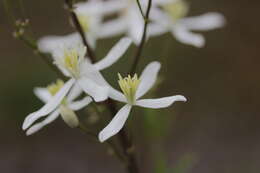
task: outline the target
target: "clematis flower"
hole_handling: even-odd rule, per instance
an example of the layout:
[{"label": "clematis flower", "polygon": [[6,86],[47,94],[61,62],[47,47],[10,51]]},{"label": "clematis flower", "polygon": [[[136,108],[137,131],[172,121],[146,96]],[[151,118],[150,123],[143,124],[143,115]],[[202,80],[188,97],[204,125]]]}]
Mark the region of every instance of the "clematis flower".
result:
[{"label": "clematis flower", "polygon": [[[111,0],[110,2],[111,6],[110,8],[110,12],[105,13],[107,14],[112,13],[116,13],[120,16],[114,19],[110,20],[109,20],[102,24],[102,27],[99,32],[100,38],[103,38],[115,36],[121,34],[125,34],[132,39],[135,44],[138,44],[141,40],[144,24],[144,20],[139,10],[136,0]],[[141,2],[143,7],[147,6],[142,0]]]},{"label": "clematis flower", "polygon": [[222,14],[215,12],[210,12],[199,16],[191,17],[186,17],[189,11],[189,4],[184,1],[186,0],[159,0],[163,2],[158,6],[160,7],[155,8],[151,14],[153,22],[149,29],[149,35],[154,36],[163,34],[167,32],[171,32],[176,39],[182,43],[191,45],[197,47],[203,47],[205,43],[205,39],[202,34],[194,33],[191,31],[205,31],[219,28],[224,26],[225,22],[225,18]]},{"label": "clematis flower", "polygon": [[[49,108],[49,113],[47,114],[32,114],[26,117],[26,118],[23,124],[23,130],[26,130],[26,135],[31,135],[38,131],[55,120],[61,115],[62,118],[65,122],[68,125],[72,128],[77,127],[79,123],[79,121],[74,111],[77,111],[88,105],[88,104],[92,102],[92,101],[91,97],[87,96],[82,99],[75,101],[74,101],[80,94],[78,90],[77,86],[75,86],[68,96],[63,98],[62,100],[57,100],[58,104]],[[35,88],[34,91],[35,94],[42,102],[47,103],[51,101],[56,94],[61,94],[62,91],[67,88],[62,80],[57,80],[57,82],[48,86],[47,88]],[[47,116],[45,119],[32,125],[35,121],[39,120],[40,118],[46,116]]]},{"label": "clematis flower", "polygon": [[131,40],[127,38],[122,38],[108,53],[105,58],[94,64],[93,64],[86,58],[84,59],[86,48],[83,46],[79,46],[72,48],[64,48],[63,52],[61,51],[57,51],[54,57],[55,63],[59,69],[63,72],[64,75],[70,78],[51,99],[49,99],[43,107],[39,110],[28,115],[29,117],[24,126],[23,129],[27,129],[30,123],[36,118],[45,116],[53,112],[61,103],[64,99],[70,92],[74,93],[82,93],[82,89],[86,94],[90,96],[97,102],[107,100],[109,87],[104,83],[104,79],[100,72],[102,70],[109,67],[119,59],[125,52],[130,45],[131,44]]},{"label": "clematis flower", "polygon": [[[102,27],[102,21],[103,19],[105,14],[109,13],[110,3],[111,2],[97,1],[86,1],[88,2],[83,2],[75,4],[74,7],[74,11],[76,14],[80,24],[89,42],[92,47],[95,47],[96,40],[98,39],[99,35],[99,31]],[[61,36],[56,36],[54,35],[42,37],[38,42],[38,46],[41,52],[50,53],[52,54],[54,51],[59,50],[61,43],[62,45],[71,46],[81,43],[81,36],[76,32],[70,34]]]},{"label": "clematis flower", "polygon": [[152,62],[145,68],[141,75],[140,80],[135,74],[134,77],[129,76],[123,79],[119,74],[119,85],[122,91],[122,93],[116,90],[111,87],[109,97],[113,99],[127,104],[121,108],[111,121],[99,134],[99,141],[103,142],[114,135],[118,133],[123,127],[128,117],[133,106],[138,106],[148,108],[156,109],[168,107],[177,101],[186,101],[185,97],[181,95],[178,95],[160,98],[154,99],[141,99],[141,97],[147,93],[152,87],[155,84],[160,67],[160,62]]}]

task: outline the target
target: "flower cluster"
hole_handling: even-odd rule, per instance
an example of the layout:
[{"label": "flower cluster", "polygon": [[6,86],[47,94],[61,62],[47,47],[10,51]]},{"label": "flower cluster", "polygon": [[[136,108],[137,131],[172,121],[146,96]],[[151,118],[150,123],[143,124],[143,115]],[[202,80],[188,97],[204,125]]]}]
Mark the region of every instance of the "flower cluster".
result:
[{"label": "flower cluster", "polygon": [[[153,0],[153,3],[149,5],[152,0],[111,0],[107,1],[97,0],[93,0],[82,3],[74,4],[73,12],[75,15],[83,32],[83,37],[87,38],[89,45],[83,44],[80,32],[71,33],[64,36],[46,36],[38,40],[38,47],[41,52],[50,54],[54,63],[64,76],[67,81],[58,79],[56,83],[49,85],[45,88],[38,87],[34,89],[34,94],[45,103],[43,107],[27,116],[23,124],[23,130],[26,130],[26,134],[30,135],[36,132],[59,117],[60,114],[66,124],[71,127],[79,127],[80,121],[77,116],[76,111],[86,107],[92,102],[103,102],[108,99],[115,101],[122,102],[125,104],[114,116],[108,125],[99,133],[98,138],[102,142],[117,134],[123,127],[127,120],[133,106],[156,109],[168,107],[177,101],[185,102],[186,98],[181,95],[170,96],[153,99],[142,99],[143,96],[155,85],[161,65],[158,61],[150,62],[144,69],[140,76],[136,74],[123,77],[118,73],[119,78],[118,85],[122,92],[115,89],[110,84],[103,76],[101,71],[111,66],[119,60],[127,50],[132,42],[138,46],[143,38],[147,39],[151,36],[157,36],[169,32],[180,42],[198,47],[202,47],[205,43],[204,37],[200,34],[191,32],[192,31],[203,31],[218,28],[223,26],[225,22],[224,17],[218,13],[207,13],[203,15],[194,17],[187,17],[189,9],[189,4],[183,0]],[[93,62],[88,47],[95,48],[97,39],[102,39],[114,36],[124,34],[126,35],[116,43],[104,58],[97,62]],[[149,27],[144,26],[148,21]],[[150,11],[150,18],[149,15],[148,7]],[[144,32],[147,36],[143,37]]]}]

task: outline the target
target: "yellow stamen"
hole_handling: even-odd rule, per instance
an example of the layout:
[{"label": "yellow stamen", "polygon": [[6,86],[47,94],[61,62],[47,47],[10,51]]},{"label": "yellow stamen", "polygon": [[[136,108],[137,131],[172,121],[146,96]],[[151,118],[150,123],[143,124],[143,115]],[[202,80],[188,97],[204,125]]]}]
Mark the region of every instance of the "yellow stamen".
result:
[{"label": "yellow stamen", "polygon": [[189,10],[189,6],[187,2],[183,0],[178,0],[178,1],[168,4],[164,5],[163,8],[170,16],[175,23],[177,20],[182,18],[186,16]]},{"label": "yellow stamen", "polygon": [[57,83],[53,83],[47,86],[47,88],[50,94],[53,96],[63,87],[64,83],[62,80],[59,79],[55,82]]},{"label": "yellow stamen", "polygon": [[120,87],[124,94],[127,100],[130,104],[134,104],[136,100],[136,99],[135,95],[138,87],[140,83],[140,81],[137,76],[137,74],[135,74],[132,78],[129,74],[128,77],[123,78],[120,74],[118,74],[119,78],[118,82]]}]

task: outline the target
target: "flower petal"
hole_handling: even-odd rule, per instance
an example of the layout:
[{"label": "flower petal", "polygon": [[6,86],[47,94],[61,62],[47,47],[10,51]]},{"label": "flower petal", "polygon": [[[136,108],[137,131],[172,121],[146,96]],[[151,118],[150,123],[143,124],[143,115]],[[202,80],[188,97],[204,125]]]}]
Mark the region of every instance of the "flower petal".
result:
[{"label": "flower petal", "polygon": [[102,70],[110,66],[116,62],[126,51],[130,45],[131,44],[131,40],[128,38],[122,38],[109,52],[103,59],[95,64],[94,65],[98,70]]},{"label": "flower petal", "polygon": [[81,77],[81,78],[77,80],[77,82],[80,86],[84,92],[85,92],[92,97],[93,97],[96,102],[98,102],[106,100],[108,97],[108,88],[107,86],[103,86],[99,85],[91,79],[85,77]]},{"label": "flower petal", "polygon": [[49,124],[58,118],[59,114],[59,112],[60,111],[56,110],[50,114],[46,119],[41,122],[35,124],[26,131],[26,135],[28,136],[33,134],[37,132],[43,128],[45,126]]},{"label": "flower petal", "polygon": [[61,52],[59,51],[63,51],[62,47],[70,47],[74,45],[80,44],[81,43],[81,39],[79,34],[77,33],[73,33],[68,35],[62,36],[48,36],[42,37],[42,38],[38,40],[37,45],[38,43],[38,47],[41,52],[55,54]]},{"label": "flower petal", "polygon": [[75,82],[75,80],[74,79],[70,79],[70,80],[66,82],[62,88],[58,91],[56,95],[51,98],[41,109],[35,112],[34,112],[27,116],[23,124],[23,130],[27,129],[31,124],[41,117],[48,115],[50,113],[56,109],[60,104],[71,88]]},{"label": "flower petal", "polygon": [[82,91],[83,92],[80,86],[76,83],[75,84],[71,89],[67,97],[67,101],[69,101],[70,102],[74,100],[81,95]]},{"label": "flower petal", "polygon": [[104,141],[118,133],[123,127],[128,117],[132,106],[127,104],[118,111],[118,112],[111,121],[99,134],[99,138],[100,142],[104,142]]},{"label": "flower petal", "polygon": [[82,99],[78,101],[75,101],[69,104],[69,108],[75,111],[79,110],[86,106],[94,100],[90,99],[92,98],[88,96],[86,97],[85,97]]},{"label": "flower petal", "polygon": [[210,12],[199,16],[192,17],[188,17],[180,20],[180,22],[188,28],[188,29],[193,30],[205,31],[219,28],[223,27],[225,24],[226,23],[225,18],[221,13],[214,12]]},{"label": "flower petal", "polygon": [[138,100],[136,103],[136,105],[147,108],[151,108],[155,109],[168,107],[169,106],[175,102],[177,101],[181,101],[185,102],[187,101],[185,97],[181,95],[175,95],[177,96],[172,96],[166,97],[155,99],[146,99]]},{"label": "flower petal", "polygon": [[157,77],[159,71],[161,66],[159,62],[155,61],[147,65],[143,72],[142,73],[140,77],[140,83],[136,93],[136,97],[137,99],[141,97],[150,89],[151,89],[154,84],[155,84]]},{"label": "flower petal", "polygon": [[121,17],[120,18],[111,20],[104,23],[102,25],[100,28],[99,32],[99,36],[97,37],[101,38],[105,38],[112,37],[117,35],[122,34],[128,29],[127,24],[125,20],[125,18]]},{"label": "flower petal", "polygon": [[[128,28],[128,34],[129,36],[133,41],[137,46],[141,41],[142,35],[143,34],[144,22],[143,18],[138,9],[136,6],[135,6],[128,10],[128,15],[126,19],[129,23]],[[148,39],[148,36],[145,38]]]},{"label": "flower petal", "polygon": [[38,88],[34,88],[34,93],[39,99],[45,103],[47,103],[52,97],[48,90],[45,88],[44,88],[36,87]]},{"label": "flower petal", "polygon": [[172,34],[174,35],[176,39],[182,43],[194,46],[199,48],[203,47],[205,43],[205,39],[204,38],[201,34],[193,33],[187,28],[184,26],[180,25],[176,25],[172,30]]},{"label": "flower petal", "polygon": [[109,98],[114,99],[114,100],[122,102],[127,103],[127,101],[124,95],[125,94],[123,94],[117,90],[115,89],[111,86],[109,88]]}]

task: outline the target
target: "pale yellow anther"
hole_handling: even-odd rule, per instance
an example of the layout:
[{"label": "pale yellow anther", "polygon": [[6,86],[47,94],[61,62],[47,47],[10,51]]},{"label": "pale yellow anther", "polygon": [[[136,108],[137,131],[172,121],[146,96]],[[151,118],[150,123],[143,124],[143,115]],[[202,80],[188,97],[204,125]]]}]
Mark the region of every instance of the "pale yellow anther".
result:
[{"label": "pale yellow anther", "polygon": [[173,2],[169,4],[164,5],[163,8],[170,16],[175,23],[177,20],[182,18],[186,16],[189,10],[189,6],[187,2],[184,0],[178,0],[175,2]]},{"label": "pale yellow anther", "polygon": [[80,64],[84,58],[85,53],[86,49],[83,45],[82,47],[75,48],[65,49],[63,55],[63,65],[74,77],[78,77],[80,72]]},{"label": "pale yellow anther", "polygon": [[57,83],[53,83],[47,86],[47,88],[50,94],[53,96],[63,87],[64,83],[62,80],[59,79],[55,82]]},{"label": "pale yellow anther", "polygon": [[86,15],[81,14],[77,14],[78,19],[80,24],[84,31],[84,32],[88,32],[90,29],[90,17]]},{"label": "pale yellow anther", "polygon": [[137,74],[135,74],[132,78],[129,74],[128,76],[124,78],[119,74],[118,73],[119,78],[119,82],[118,80],[119,85],[125,96],[127,100],[130,104],[135,104],[136,98],[135,94],[136,94],[137,89],[140,83],[140,81],[137,76]]}]

